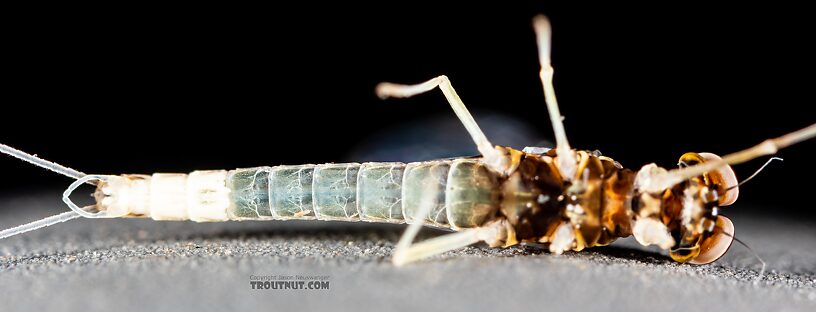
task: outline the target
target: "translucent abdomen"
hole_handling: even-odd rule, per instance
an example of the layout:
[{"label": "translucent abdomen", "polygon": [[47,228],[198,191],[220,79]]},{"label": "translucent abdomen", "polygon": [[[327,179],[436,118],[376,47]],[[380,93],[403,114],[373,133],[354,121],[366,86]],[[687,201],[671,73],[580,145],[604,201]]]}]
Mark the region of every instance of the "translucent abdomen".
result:
[{"label": "translucent abdomen", "polygon": [[499,206],[499,183],[495,175],[480,163],[478,159],[467,158],[410,163],[358,163],[260,167],[234,170],[196,171],[189,174],[169,174],[109,176],[97,189],[99,209],[115,212],[121,216],[149,217],[159,220],[225,221],[230,220],[280,220],[303,219],[405,223],[414,219],[422,205],[431,205],[430,213],[422,217],[426,225],[452,229],[478,227],[495,215]]},{"label": "translucent abdomen", "polygon": [[475,159],[457,159],[410,163],[358,163],[262,167],[232,170],[227,173],[226,186],[231,190],[230,197],[231,205],[227,212],[230,219],[306,219],[403,223],[414,218],[421,204],[432,204],[432,210],[423,220],[429,225],[447,228],[462,228],[479,226],[498,209],[498,186],[496,177]]}]

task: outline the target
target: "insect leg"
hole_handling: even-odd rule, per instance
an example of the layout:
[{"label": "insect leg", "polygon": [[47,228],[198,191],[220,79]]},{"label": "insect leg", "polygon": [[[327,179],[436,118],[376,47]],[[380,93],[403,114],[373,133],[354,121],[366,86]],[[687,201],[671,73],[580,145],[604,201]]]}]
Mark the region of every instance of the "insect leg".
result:
[{"label": "insect leg", "polygon": [[466,129],[476,144],[478,150],[484,158],[483,162],[492,170],[499,172],[504,172],[506,168],[505,164],[507,161],[505,155],[494,147],[482,131],[452,86],[448,77],[444,75],[442,75],[422,83],[414,85],[406,85],[384,82],[377,85],[376,89],[376,93],[380,98],[385,99],[391,97],[405,98],[426,92],[438,87],[442,91],[455,113]]},{"label": "insect leg", "polygon": [[816,123],[807,127],[780,137],[766,140],[755,146],[741,151],[726,155],[719,160],[709,161],[692,166],[673,170],[667,172],[663,171],[637,173],[643,177],[639,177],[638,186],[640,190],[653,193],[664,190],[682,181],[705,173],[727,165],[732,165],[742,163],[763,156],[776,154],[778,150],[803,141],[816,137]]},{"label": "insect leg", "polygon": [[468,246],[488,238],[489,233],[494,232],[489,228],[476,228],[472,229],[466,229],[462,231],[433,238],[411,245],[406,248],[397,251],[394,256],[393,261],[394,265],[399,266],[426,258],[434,255]]},{"label": "insect leg", "polygon": [[409,253],[408,251],[412,249],[412,243],[419,231],[423,225],[424,221],[428,215],[433,210],[434,204],[434,198],[429,195],[433,193],[432,186],[434,182],[431,179],[427,178],[423,180],[422,195],[421,200],[419,201],[417,209],[412,219],[405,218],[409,225],[408,227],[401,237],[396,246],[393,258],[393,263],[398,266],[415,260],[409,260]]},{"label": "insect leg", "polygon": [[572,249],[575,243],[575,231],[572,225],[568,222],[563,222],[557,227],[553,237],[553,239],[549,246],[549,251],[556,254],[561,254],[564,252]]},{"label": "insect leg", "polygon": [[565,132],[562,118],[554,91],[553,80],[554,71],[551,65],[550,50],[551,52],[551,27],[548,19],[544,15],[540,15],[534,18],[534,29],[536,34],[539,53],[539,59],[541,67],[540,77],[544,91],[545,100],[549,113],[556,140],[556,150],[558,157],[557,166],[563,178],[568,181],[574,178],[577,168],[577,160],[570,147]]},{"label": "insect leg", "polygon": [[434,187],[439,183],[432,178],[428,178],[423,181],[422,197],[418,202],[416,210],[412,219],[405,218],[409,225],[397,244],[392,260],[395,265],[399,266],[425,258],[433,255],[467,246],[482,240],[489,240],[499,236],[496,227],[492,226],[488,226],[479,228],[465,229],[457,233],[453,233],[430,239],[416,244],[412,244],[413,241],[433,209],[436,205],[435,196],[436,191]]}]

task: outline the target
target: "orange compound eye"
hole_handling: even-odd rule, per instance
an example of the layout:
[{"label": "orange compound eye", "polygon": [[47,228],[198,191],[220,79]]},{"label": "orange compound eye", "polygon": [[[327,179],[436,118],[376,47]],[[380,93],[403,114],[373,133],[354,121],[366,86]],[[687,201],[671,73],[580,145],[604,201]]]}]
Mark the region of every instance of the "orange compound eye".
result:
[{"label": "orange compound eye", "polygon": [[[719,204],[721,206],[727,206],[733,204],[737,199],[739,195],[739,183],[735,174],[730,165],[726,165],[714,171],[713,171],[708,174],[711,181],[713,183],[721,186],[721,189],[726,193],[720,195]],[[717,155],[710,153],[699,153],[700,156],[707,161],[716,160],[722,159]]]},{"label": "orange compound eye", "polygon": [[733,242],[734,226],[732,222],[729,218],[722,216],[717,216],[716,226],[712,234],[701,242],[699,255],[693,259],[689,261],[689,263],[701,265],[711,263],[722,257],[727,251]]},{"label": "orange compound eye", "polygon": [[[731,166],[726,165],[715,170],[709,172],[704,175],[707,184],[719,186],[719,190],[724,193],[719,195],[718,206],[727,206],[732,204],[737,200],[739,193],[738,180]],[[687,165],[692,165],[708,161],[721,160],[721,159],[718,155],[711,153],[686,153],[679,160]]]}]

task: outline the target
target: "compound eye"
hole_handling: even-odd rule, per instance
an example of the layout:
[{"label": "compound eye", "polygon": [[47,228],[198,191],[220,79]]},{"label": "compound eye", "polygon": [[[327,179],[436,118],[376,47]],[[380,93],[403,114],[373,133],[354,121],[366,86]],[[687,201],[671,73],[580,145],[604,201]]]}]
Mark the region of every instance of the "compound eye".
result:
[{"label": "compound eye", "polygon": [[716,226],[712,234],[701,242],[700,251],[699,255],[693,259],[689,261],[689,263],[701,265],[711,263],[722,257],[727,251],[733,242],[734,226],[732,222],[729,218],[722,216],[718,216],[716,223]]},{"label": "compound eye", "polygon": [[[720,185],[725,192],[725,194],[720,194],[719,202],[719,206],[727,206],[732,204],[737,200],[739,193],[738,180],[733,170],[730,165],[725,165],[725,166],[713,171],[708,174],[713,183]],[[721,159],[718,155],[710,153],[699,153],[700,156],[706,161],[720,160]]]}]

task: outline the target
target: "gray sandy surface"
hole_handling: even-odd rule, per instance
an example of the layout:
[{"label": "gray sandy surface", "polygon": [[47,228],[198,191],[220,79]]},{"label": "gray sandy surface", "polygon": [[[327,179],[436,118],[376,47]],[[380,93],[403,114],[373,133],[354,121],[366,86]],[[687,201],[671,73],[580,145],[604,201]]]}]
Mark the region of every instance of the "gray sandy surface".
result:
[{"label": "gray sandy surface", "polygon": [[[728,213],[736,225],[737,236],[750,244],[767,263],[767,272],[756,282],[760,265],[744,247],[735,244],[724,258],[712,265],[698,266],[676,264],[657,250],[639,247],[633,240],[624,240],[607,247],[557,256],[529,247],[498,249],[476,246],[438,256],[426,261],[398,269],[389,263],[394,244],[403,230],[402,226],[335,222],[234,222],[199,224],[188,222],[159,222],[148,220],[75,220],[0,242],[0,311],[36,310],[83,311],[109,310],[120,311],[226,311],[230,310],[277,311],[378,311],[473,310],[602,311],[625,310],[707,310],[814,311],[816,307],[816,222],[806,220],[774,219],[764,215],[754,215],[736,210]],[[24,196],[0,198],[0,227],[6,228],[63,211],[57,190]],[[249,277],[265,275],[328,276],[329,290],[252,290]],[[425,230],[420,240],[443,232]]]}]

